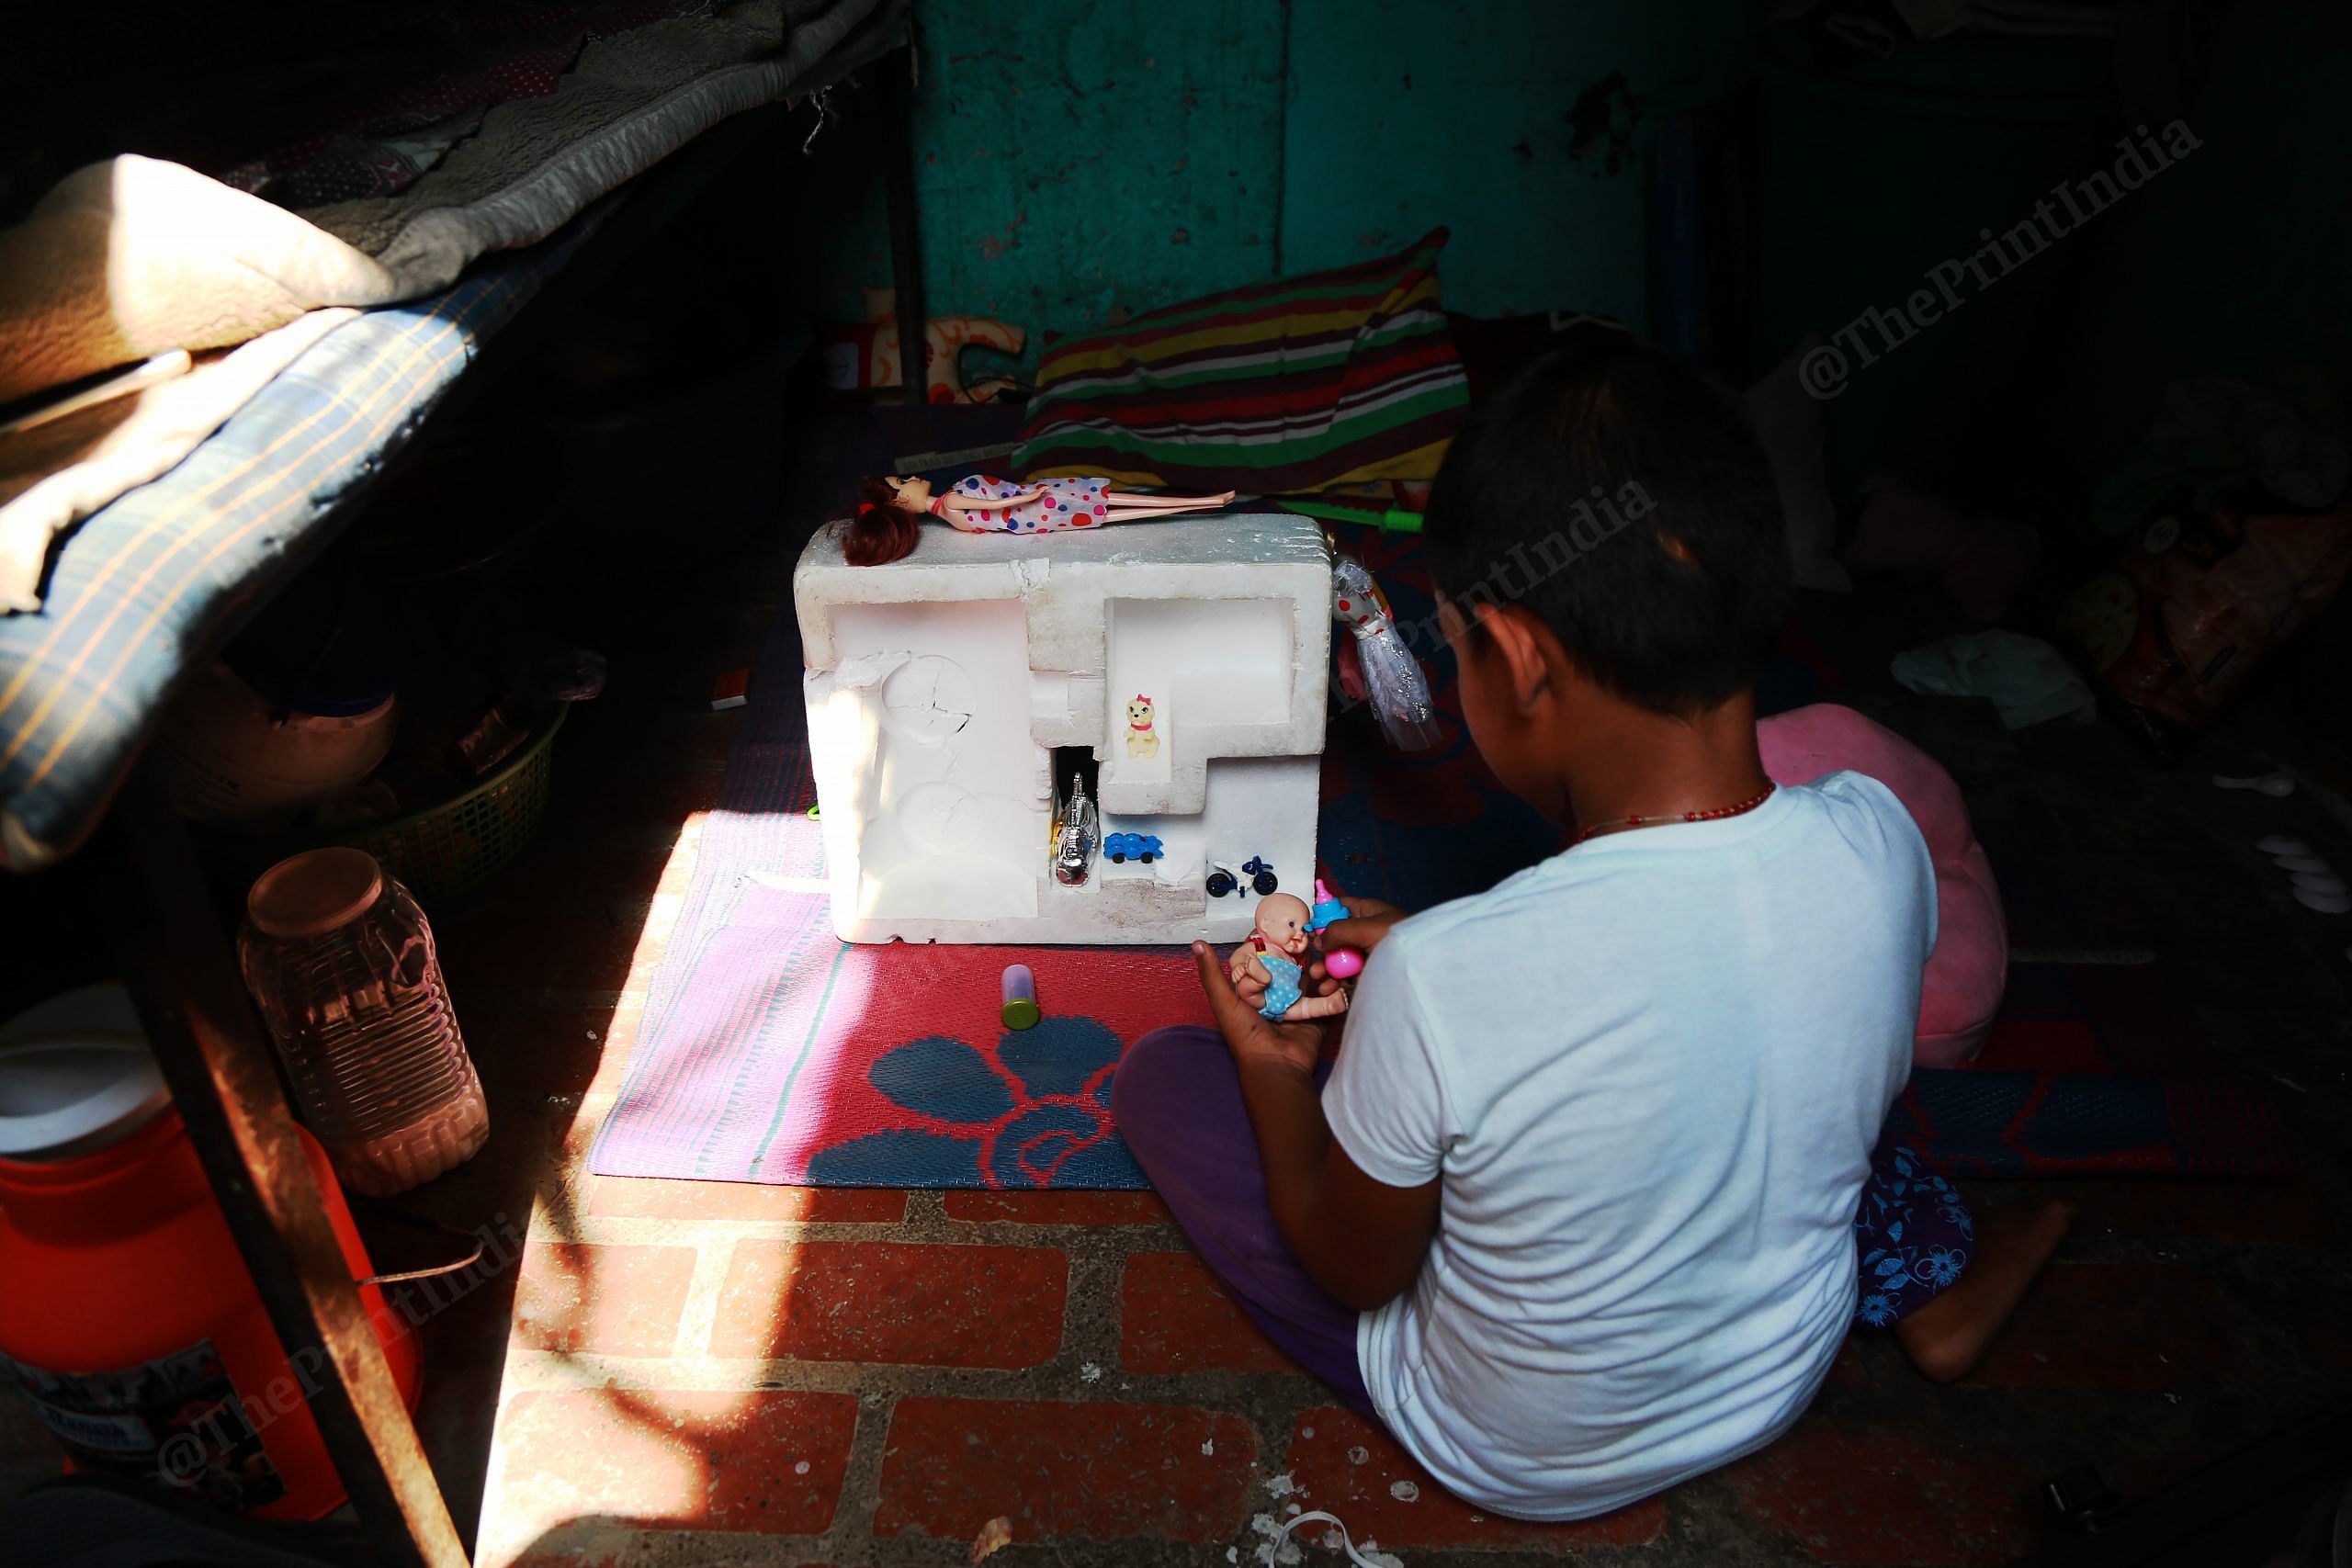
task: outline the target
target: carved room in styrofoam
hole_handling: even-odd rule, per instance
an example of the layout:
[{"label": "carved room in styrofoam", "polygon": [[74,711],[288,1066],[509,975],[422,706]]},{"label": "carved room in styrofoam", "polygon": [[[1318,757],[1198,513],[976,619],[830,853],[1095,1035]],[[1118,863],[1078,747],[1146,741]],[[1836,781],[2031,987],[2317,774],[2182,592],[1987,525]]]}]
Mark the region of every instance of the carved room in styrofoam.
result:
[{"label": "carved room in styrofoam", "polygon": [[809,735],[834,925],[844,941],[1093,943],[1228,941],[1247,935],[1263,892],[1312,889],[1331,620],[1331,557],[1321,529],[1306,518],[1263,514],[1174,519],[1089,532],[967,534],[927,526],[914,553],[888,566],[850,566],[832,530],[820,530],[795,571]]}]

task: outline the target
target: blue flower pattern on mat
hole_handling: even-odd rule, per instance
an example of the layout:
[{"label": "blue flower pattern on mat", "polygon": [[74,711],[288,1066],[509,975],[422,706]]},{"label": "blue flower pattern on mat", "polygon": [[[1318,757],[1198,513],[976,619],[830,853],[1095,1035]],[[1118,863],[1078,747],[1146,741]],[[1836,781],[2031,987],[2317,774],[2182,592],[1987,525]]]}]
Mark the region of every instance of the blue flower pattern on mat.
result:
[{"label": "blue flower pattern on mat", "polygon": [[1958,1280],[1968,1263],[1966,1249],[1945,1245],[1921,1245],[1916,1234],[1921,1209],[1930,1210],[1965,1241],[1973,1240],[1973,1221],[1956,1189],[1945,1179],[1925,1168],[1912,1150],[1898,1146],[1893,1155],[1894,1179],[1866,1181],[1855,1224],[1860,1254],[1860,1293],[1854,1314],[1859,1324],[1885,1328]]},{"label": "blue flower pattern on mat", "polygon": [[1141,1189],[1149,1185],[1112,1125],[1108,1105],[1113,1071],[1124,1047],[1119,1035],[1093,1018],[1047,1017],[1027,1031],[1007,1032],[1000,1039],[994,1059],[958,1038],[933,1035],[899,1044],[874,1060],[868,1079],[892,1104],[935,1125],[866,1134],[820,1150],[809,1161],[807,1179],[814,1185],[1024,1188]]}]

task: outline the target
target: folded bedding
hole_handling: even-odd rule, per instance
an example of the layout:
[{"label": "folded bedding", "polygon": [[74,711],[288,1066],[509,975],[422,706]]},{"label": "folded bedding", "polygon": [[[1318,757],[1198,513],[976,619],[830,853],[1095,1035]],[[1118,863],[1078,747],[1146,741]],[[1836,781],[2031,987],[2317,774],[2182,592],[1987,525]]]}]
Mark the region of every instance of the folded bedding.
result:
[{"label": "folded bedding", "polygon": [[315,310],[232,348],[208,353],[182,374],[0,437],[0,609],[16,613],[40,608],[37,588],[52,537],[125,492],[168,471],[325,333],[360,313],[348,309]]},{"label": "folded bedding", "polygon": [[304,39],[306,60],[292,69],[308,79],[348,75],[350,60],[366,57],[368,76],[331,99],[311,103],[293,141],[276,141],[287,118],[254,107],[261,120],[238,126],[233,114],[207,139],[214,148],[234,145],[234,163],[219,168],[198,156],[180,160],[292,210],[306,211],[333,203],[387,197],[403,190],[480,129],[485,115],[497,106],[555,94],[585,46],[659,21],[711,15],[714,0],[589,0],[585,3],[514,6],[503,0],[435,0],[428,6],[387,9],[361,37]]},{"label": "folded bedding", "polygon": [[[732,114],[829,85],[860,60],[835,51],[859,31],[878,41],[866,59],[896,39],[906,0],[748,0],[712,15],[660,20],[588,43],[551,93],[497,105],[483,116],[479,130],[449,151],[433,169],[396,194],[305,209],[304,217],[382,264],[411,297],[447,286],[474,256],[542,239],[592,201]],[[832,71],[817,70],[832,54]]]},{"label": "folded bedding", "polygon": [[[0,233],[0,404],[168,351],[227,349],[329,307],[382,307],[444,290],[479,256],[543,241],[595,200],[730,115],[829,85],[901,39],[909,0],[746,0],[715,14],[662,17],[605,36],[586,36],[548,91],[493,106],[425,172],[391,192],[293,211],[175,163],[129,154],[85,168],[62,180],[23,222]],[[62,469],[92,456],[52,442],[1,442],[0,509],[0,606],[16,613],[37,607],[51,534],[186,457],[195,404],[183,396],[171,420],[122,420],[98,467],[67,478]],[[220,401],[251,377],[210,377],[209,430],[234,410]],[[627,7],[592,7],[611,22]],[[656,15],[677,7],[646,3],[638,11]],[[132,451],[142,432],[156,441]]]},{"label": "folded bedding", "polygon": [[1438,295],[1437,263],[1448,233],[1441,228],[1397,254],[1342,268],[1261,283],[1144,313],[1113,332],[1061,340],[1046,349],[1013,467],[1022,477],[1105,476],[1128,485],[1288,495],[1373,480],[1432,479],[1467,406],[1467,383]]},{"label": "folded bedding", "polygon": [[[344,504],[417,429],[481,347],[589,240],[620,198],[598,204],[546,243],[486,260],[457,284],[424,299],[362,312],[323,312],[297,325],[320,333],[168,473],[133,489],[85,521],[50,569],[40,614],[0,616],[0,868],[36,871],[72,852],[98,823],[171,694],[218,649],[270,575],[283,575],[318,547],[320,527],[349,513]],[[270,347],[262,338],[226,356]]]}]

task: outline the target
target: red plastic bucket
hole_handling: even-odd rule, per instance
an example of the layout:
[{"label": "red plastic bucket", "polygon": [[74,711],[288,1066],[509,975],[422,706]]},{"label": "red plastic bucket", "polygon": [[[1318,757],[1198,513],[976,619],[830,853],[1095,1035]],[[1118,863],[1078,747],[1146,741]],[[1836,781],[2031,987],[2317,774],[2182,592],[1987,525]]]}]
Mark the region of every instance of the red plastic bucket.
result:
[{"label": "red plastic bucket", "polygon": [[[139,1478],[206,1499],[222,1509],[268,1517],[317,1518],[346,1500],[307,1404],[327,1368],[295,1366],[283,1350],[120,987],[97,986],[43,1004],[0,1031],[0,1349],[74,1468]],[[401,1396],[413,1409],[421,1380],[416,1337],[375,1286],[360,1287]],[[374,1272],[322,1148],[297,1127],[353,1278]]]}]

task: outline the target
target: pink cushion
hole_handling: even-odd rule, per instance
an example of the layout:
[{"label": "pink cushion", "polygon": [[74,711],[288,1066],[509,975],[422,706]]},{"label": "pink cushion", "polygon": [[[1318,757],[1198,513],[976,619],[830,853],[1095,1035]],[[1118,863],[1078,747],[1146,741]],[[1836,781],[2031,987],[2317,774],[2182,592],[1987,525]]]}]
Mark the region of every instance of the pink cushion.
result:
[{"label": "pink cushion", "polygon": [[1915,1066],[1947,1067],[1966,1064],[1982,1047],[2005,988],[2008,940],[1999,896],[1987,858],[1976,840],[1961,791],[1944,769],[1919,749],[1855,711],[1833,705],[1817,704],[1758,721],[1758,735],[1765,770],[1777,784],[1803,784],[1839,770],[1853,770],[1885,784],[1908,808],[1929,849],[1938,885],[1939,937],[1926,969],[1914,1054]]}]

